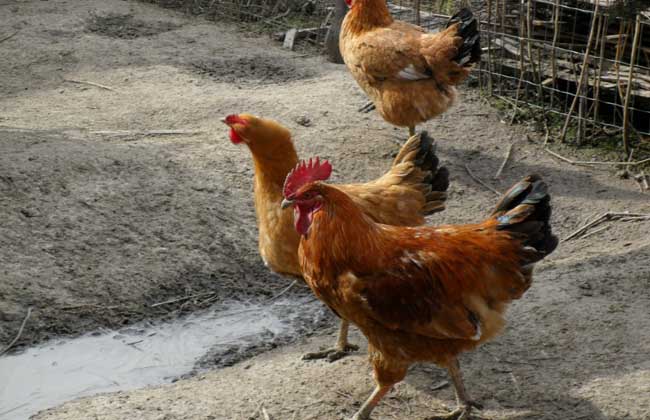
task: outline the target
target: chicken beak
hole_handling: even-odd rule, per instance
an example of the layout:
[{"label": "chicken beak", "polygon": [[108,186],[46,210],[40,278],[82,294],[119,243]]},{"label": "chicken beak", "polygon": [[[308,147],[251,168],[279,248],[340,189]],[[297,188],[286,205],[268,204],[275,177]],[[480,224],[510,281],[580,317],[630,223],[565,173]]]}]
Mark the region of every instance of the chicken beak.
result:
[{"label": "chicken beak", "polygon": [[221,118],[221,122],[222,122],[226,125],[230,126],[230,125],[224,117],[222,120]]},{"label": "chicken beak", "polygon": [[295,201],[285,198],[281,203],[281,208],[284,209],[288,208],[289,207],[293,206],[294,202]]}]

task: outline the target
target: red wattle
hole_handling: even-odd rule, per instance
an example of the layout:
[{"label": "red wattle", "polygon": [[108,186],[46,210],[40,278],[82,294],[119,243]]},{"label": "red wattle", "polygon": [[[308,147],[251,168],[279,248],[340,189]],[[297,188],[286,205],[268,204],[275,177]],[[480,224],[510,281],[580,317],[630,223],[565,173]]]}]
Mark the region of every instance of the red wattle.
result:
[{"label": "red wattle", "polygon": [[294,222],[295,228],[300,235],[306,236],[308,232],[312,222],[312,216],[313,212],[307,209],[301,209],[298,205],[294,209]]},{"label": "red wattle", "polygon": [[243,140],[236,131],[232,128],[230,130],[230,139],[233,144],[238,144],[242,142],[243,142]]}]

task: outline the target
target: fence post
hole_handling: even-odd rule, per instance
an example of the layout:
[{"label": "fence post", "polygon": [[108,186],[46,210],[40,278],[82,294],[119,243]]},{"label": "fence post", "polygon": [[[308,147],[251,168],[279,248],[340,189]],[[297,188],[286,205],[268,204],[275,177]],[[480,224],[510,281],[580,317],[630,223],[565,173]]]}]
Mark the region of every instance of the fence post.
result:
[{"label": "fence post", "polygon": [[335,9],[331,25],[327,32],[325,39],[325,51],[329,62],[340,64],[344,63],[339,48],[339,36],[342,22],[348,10],[345,0],[336,0],[335,5]]}]

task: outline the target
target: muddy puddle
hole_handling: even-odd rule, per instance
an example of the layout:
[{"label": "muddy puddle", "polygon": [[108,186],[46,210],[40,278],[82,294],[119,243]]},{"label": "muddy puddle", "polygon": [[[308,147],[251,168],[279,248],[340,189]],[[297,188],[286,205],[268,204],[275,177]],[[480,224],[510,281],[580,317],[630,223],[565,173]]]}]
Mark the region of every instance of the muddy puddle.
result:
[{"label": "muddy puddle", "polygon": [[73,339],[52,341],[43,345],[31,348],[20,354],[0,358],[0,417],[4,420],[23,420],[39,411],[78,397],[100,393],[131,389],[170,382],[201,367],[227,365],[276,345],[292,341],[318,327],[328,316],[322,305],[310,296],[277,299],[274,303],[231,303],[209,311],[191,315],[173,322],[157,324],[143,323],[118,331],[101,331]]}]

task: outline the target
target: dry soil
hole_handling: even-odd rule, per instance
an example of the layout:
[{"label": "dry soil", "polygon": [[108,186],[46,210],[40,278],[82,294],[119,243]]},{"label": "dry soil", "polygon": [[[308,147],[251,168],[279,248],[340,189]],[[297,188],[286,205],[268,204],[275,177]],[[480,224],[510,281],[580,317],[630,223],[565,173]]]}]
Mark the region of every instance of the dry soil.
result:
[{"label": "dry soil", "polygon": [[[249,152],[229,143],[219,118],[229,113],[249,112],[279,120],[292,129],[301,156],[325,156],[334,162],[336,180],[367,180],[385,171],[405,133],[388,126],[378,115],[355,112],[366,100],[343,67],[287,51],[264,38],[249,37],[230,25],[204,21],[145,4],[117,0],[0,2],[0,38],[18,32],[0,44],[0,344],[5,345],[14,337],[29,306],[34,310],[18,345],[32,344],[60,334],[78,334],[103,326],[114,327],[146,318],[172,317],[206,303],[192,295],[209,292],[210,304],[228,299],[264,299],[286,286],[287,280],[267,273],[258,256],[251,192],[252,173]],[[650,222],[615,222],[588,238],[564,242],[539,268],[533,288],[509,311],[506,334],[462,359],[469,391],[487,406],[481,415],[498,419],[650,419]],[[262,405],[274,419],[338,419],[351,414],[372,388],[364,352],[335,363],[299,361],[298,354],[331,341],[328,333],[262,354],[237,364],[165,386],[77,400],[37,415],[38,419],[262,419]],[[497,197],[469,177],[464,166],[501,191],[529,172],[540,173],[549,183],[554,201],[553,227],[563,238],[597,212],[650,212],[650,201],[632,181],[619,179],[610,171],[570,166],[544,152],[534,127],[510,126],[467,86],[456,108],[425,126],[438,141],[438,153],[452,175],[448,208],[431,222],[458,223],[476,221],[486,214]],[[376,412],[374,419],[422,419],[452,404],[452,391],[443,370],[419,365]],[[492,179],[511,142],[515,152],[500,179]],[[563,153],[588,161],[594,152],[559,149]],[[143,135],[149,130],[184,130],[185,134]],[[186,296],[175,304],[150,305]],[[291,293],[308,293],[303,287]]]}]

